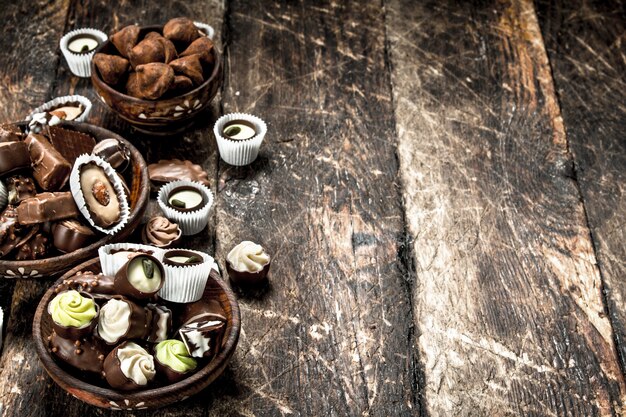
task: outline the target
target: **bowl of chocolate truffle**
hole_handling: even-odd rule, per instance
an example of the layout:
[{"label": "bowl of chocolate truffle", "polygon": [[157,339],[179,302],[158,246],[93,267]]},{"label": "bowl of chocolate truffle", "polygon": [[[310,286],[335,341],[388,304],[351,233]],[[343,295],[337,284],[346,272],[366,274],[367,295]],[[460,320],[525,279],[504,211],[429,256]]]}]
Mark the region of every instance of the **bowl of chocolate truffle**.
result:
[{"label": "bowl of chocolate truffle", "polygon": [[102,245],[126,239],[139,224],[149,201],[149,181],[146,163],[137,149],[122,137],[108,130],[85,123],[62,122],[54,126],[38,125],[35,119],[30,124],[26,122],[0,125],[0,276],[7,278],[32,278],[58,276],[95,255]]},{"label": "bowl of chocolate truffle", "polygon": [[222,83],[222,59],[212,41],[204,31],[187,18],[174,18],[164,25],[143,26],[133,25],[127,26],[115,33],[97,49],[92,62],[91,78],[93,87],[104,103],[138,130],[153,135],[166,135],[181,132],[191,124],[194,117],[206,107],[216,94]]},{"label": "bowl of chocolate truffle", "polygon": [[98,257],[81,264],[64,275],[45,294],[38,305],[33,324],[33,335],[37,352],[46,371],[58,385],[77,398],[97,407],[119,410],[153,409],[182,401],[204,389],[223,372],[237,345],[240,329],[239,307],[234,295],[222,278],[212,257],[202,252],[183,249],[168,249],[136,244],[115,244],[102,247]]}]

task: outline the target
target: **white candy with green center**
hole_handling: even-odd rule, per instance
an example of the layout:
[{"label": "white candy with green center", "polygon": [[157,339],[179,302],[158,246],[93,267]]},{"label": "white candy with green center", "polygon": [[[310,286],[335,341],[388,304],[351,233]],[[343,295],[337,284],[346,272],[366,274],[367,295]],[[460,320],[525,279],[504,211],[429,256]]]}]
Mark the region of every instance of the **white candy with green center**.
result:
[{"label": "white candy with green center", "polygon": [[[202,205],[203,197],[201,193],[195,190],[186,189],[184,190],[180,190],[173,193],[168,197],[168,203],[173,207],[178,207],[186,209],[198,208]],[[174,200],[184,203],[185,207],[180,207]]]},{"label": "white candy with green center", "polygon": [[[153,293],[159,288],[162,278],[160,268],[150,259],[143,256],[135,256],[130,262],[127,272],[127,277],[130,284],[138,290],[145,293]],[[152,264],[151,272],[151,278],[145,269],[148,269],[144,265],[144,260]]]},{"label": "white candy with green center", "polygon": [[82,53],[91,51],[97,48],[98,44],[99,44],[97,40],[91,37],[77,37],[69,41],[68,48],[72,53]]},{"label": "white candy with green center", "polygon": [[224,135],[228,138],[234,140],[244,140],[252,138],[256,135],[256,131],[251,127],[245,124],[234,123],[228,125],[224,130]]}]

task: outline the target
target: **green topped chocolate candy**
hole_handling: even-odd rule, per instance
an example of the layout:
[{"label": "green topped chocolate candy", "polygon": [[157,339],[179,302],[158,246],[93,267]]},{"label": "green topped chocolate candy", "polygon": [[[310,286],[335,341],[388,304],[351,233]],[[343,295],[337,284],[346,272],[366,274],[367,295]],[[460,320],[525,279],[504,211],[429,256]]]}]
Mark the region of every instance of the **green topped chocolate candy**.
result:
[{"label": "green topped chocolate candy", "polygon": [[93,298],[84,297],[77,291],[71,290],[60,293],[51,300],[48,307],[48,311],[54,321],[59,325],[67,327],[73,327],[80,328],[89,324],[97,314]]},{"label": "green topped chocolate candy", "polygon": [[156,351],[156,357],[159,362],[177,372],[184,373],[193,370],[197,367],[197,363],[195,359],[191,357],[186,346],[182,341],[169,339],[158,343],[155,349]]}]

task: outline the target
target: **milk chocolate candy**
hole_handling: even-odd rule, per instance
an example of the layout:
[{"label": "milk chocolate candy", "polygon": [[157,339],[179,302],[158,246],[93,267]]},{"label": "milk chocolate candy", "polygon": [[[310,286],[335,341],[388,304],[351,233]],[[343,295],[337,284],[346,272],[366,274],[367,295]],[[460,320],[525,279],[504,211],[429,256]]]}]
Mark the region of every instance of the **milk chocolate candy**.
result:
[{"label": "milk chocolate candy", "polygon": [[11,142],[22,141],[24,137],[24,134],[21,129],[17,126],[13,124],[8,123],[0,124],[0,142]]},{"label": "milk chocolate candy", "polygon": [[46,191],[58,191],[64,186],[68,179],[71,171],[72,166],[44,136],[31,133],[26,138],[24,142],[28,147],[32,164],[34,178],[42,189]]},{"label": "milk chocolate candy", "polygon": [[84,372],[88,372],[99,375],[102,375],[105,356],[104,352],[100,350],[98,346],[91,337],[85,338],[78,340],[71,340],[63,338],[58,335],[53,331],[51,335],[47,338],[49,348],[52,354],[60,360],[77,369]]},{"label": "milk chocolate candy", "polygon": [[78,220],[63,220],[56,223],[52,226],[53,244],[55,248],[64,253],[69,253],[89,245],[94,240],[95,236],[93,230],[77,221]]},{"label": "milk chocolate candy", "polygon": [[133,68],[137,69],[138,66],[151,63],[165,63],[165,47],[158,39],[152,38],[146,38],[132,48],[129,53],[129,60]]},{"label": "milk chocolate candy", "polygon": [[201,62],[206,65],[212,65],[214,62],[214,55],[212,52],[214,45],[212,40],[205,36],[201,36],[190,44],[179,56],[181,57],[185,57],[197,54],[200,58]]},{"label": "milk chocolate candy", "polygon": [[164,268],[160,261],[151,255],[143,254],[139,254],[130,259],[127,263],[119,269],[115,276],[115,280],[114,285],[119,294],[138,299],[147,299],[157,294],[162,287],[165,276]]},{"label": "milk chocolate candy", "polygon": [[123,341],[133,339],[146,339],[150,334],[152,326],[152,311],[145,308],[121,296],[114,296],[102,306],[98,319],[96,334],[107,345],[114,346]]},{"label": "milk chocolate candy", "polygon": [[21,169],[28,168],[31,163],[27,144],[23,141],[17,142],[16,140],[11,142],[0,142],[0,175],[6,175]]},{"label": "milk chocolate candy", "polygon": [[8,191],[8,203],[12,205],[17,205],[25,199],[33,197],[36,195],[36,190],[35,185],[33,181],[30,177],[20,176],[15,176],[7,179],[6,183]]},{"label": "milk chocolate candy", "polygon": [[114,138],[104,139],[96,144],[92,151],[93,154],[101,158],[110,164],[115,169],[122,172],[129,166],[131,155],[130,149],[122,142]]},{"label": "milk chocolate candy", "polygon": [[181,180],[186,180],[198,182],[206,186],[210,186],[208,179],[208,174],[204,171],[200,165],[194,164],[190,161],[186,160],[172,159],[174,160],[161,160],[148,166],[149,176],[150,180],[156,187],[172,181]]},{"label": "milk chocolate candy", "polygon": [[169,65],[161,63],[150,63],[143,65],[139,65],[136,69],[138,89],[140,96],[145,99],[154,100],[160,98],[163,94],[167,92],[174,80],[174,70]]},{"label": "milk chocolate candy", "polygon": [[130,391],[145,388],[154,378],[156,374],[153,357],[142,347],[132,342],[124,342],[108,354],[104,361],[104,371],[105,377],[110,386],[115,389],[125,391]]},{"label": "milk chocolate candy", "polygon": [[174,72],[179,75],[184,75],[191,79],[195,86],[202,84],[203,80],[203,72],[202,65],[200,61],[200,55],[196,54],[182,57],[172,61],[169,65],[173,68]]},{"label": "milk chocolate candy", "polygon": [[17,221],[17,211],[15,207],[9,204],[5,209],[0,216],[0,257],[4,257],[14,249],[20,241],[20,237],[21,233],[20,226]]},{"label": "milk chocolate candy", "polygon": [[180,337],[192,357],[200,358],[205,357],[210,357],[216,354],[221,348],[223,336],[226,324],[224,317],[217,315],[214,316],[206,315],[200,318],[197,318],[184,324],[178,331]]},{"label": "milk chocolate candy", "polygon": [[[16,245],[16,252],[14,257],[16,261],[25,260],[31,260],[40,259],[46,256],[49,246],[49,240],[48,236],[42,233],[32,233],[34,234],[27,239],[22,241]],[[35,227],[33,230],[37,230]]]},{"label": "milk chocolate candy", "polygon": [[69,290],[74,290],[91,294],[95,300],[107,300],[113,297],[116,293],[114,286],[114,277],[101,274],[95,274],[90,271],[85,271],[83,272],[79,272],[75,275],[66,279],[55,287],[54,291],[57,293]]},{"label": "milk chocolate candy", "polygon": [[178,45],[188,45],[196,39],[201,36],[197,28],[194,24],[193,21],[187,18],[182,17],[180,18],[175,18],[168,21],[163,28],[163,35],[165,37]]},{"label": "milk chocolate candy", "polygon": [[23,200],[17,208],[18,222],[22,225],[29,225],[70,218],[76,218],[80,213],[70,192],[58,192],[56,193],[42,193],[38,194],[34,197]]},{"label": "milk chocolate candy", "polygon": [[93,58],[93,61],[99,72],[103,80],[108,84],[114,86],[124,79],[130,64],[128,60],[119,56],[100,53],[96,53]]},{"label": "milk chocolate candy", "polygon": [[[79,340],[90,337],[96,325],[98,316],[99,306],[94,302],[93,304],[96,312],[95,316],[87,323],[81,327],[67,326],[57,323],[51,316],[52,327],[55,333],[62,338],[70,340]],[[85,293],[80,293],[81,297],[90,299],[93,301],[93,297],[89,294]],[[51,314],[49,309],[47,314]]]},{"label": "milk chocolate candy", "polygon": [[172,311],[164,306],[150,303],[145,307],[152,312],[152,321],[150,331],[146,340],[151,343],[157,343],[167,339],[172,330]]},{"label": "milk chocolate candy", "polygon": [[52,145],[66,158],[71,165],[73,165],[76,159],[83,154],[90,154],[96,144],[95,140],[91,135],[57,126],[50,126],[48,129],[48,136]]},{"label": "milk chocolate candy", "polygon": [[122,57],[128,58],[130,50],[137,44],[139,36],[140,30],[139,25],[130,25],[123,28],[111,36],[110,39]]}]

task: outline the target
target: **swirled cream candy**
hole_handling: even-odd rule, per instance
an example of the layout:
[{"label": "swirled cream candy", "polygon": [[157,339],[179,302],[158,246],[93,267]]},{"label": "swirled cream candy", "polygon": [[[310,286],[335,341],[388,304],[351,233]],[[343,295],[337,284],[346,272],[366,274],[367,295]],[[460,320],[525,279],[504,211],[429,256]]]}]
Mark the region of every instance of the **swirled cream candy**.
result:
[{"label": "swirled cream candy", "polygon": [[110,386],[116,389],[128,391],[144,388],[154,379],[156,372],[153,356],[142,347],[133,342],[124,342],[109,353],[104,362],[104,371],[105,377]]},{"label": "swirled cream candy", "polygon": [[146,309],[129,300],[122,298],[114,298],[105,303],[101,308],[96,331],[97,336],[108,345],[115,345],[123,341],[131,339],[144,339],[150,332],[151,323],[148,317]]},{"label": "swirled cream candy", "polygon": [[67,339],[77,340],[89,334],[95,325],[98,313],[98,309],[92,296],[86,293],[82,294],[75,290],[69,290],[58,294],[48,303],[48,313],[52,319],[54,331],[60,336]]},{"label": "swirled cream candy", "polygon": [[228,254],[226,259],[227,269],[230,279],[235,283],[242,285],[258,285],[266,282],[271,261],[270,256],[266,252],[262,246],[250,241],[243,241],[232,249]]},{"label": "swirled cream candy", "polygon": [[183,379],[196,370],[198,365],[196,360],[192,358],[187,348],[184,343],[178,340],[166,340],[157,344],[155,348],[156,367],[160,374],[164,375],[170,383],[174,383]]}]

